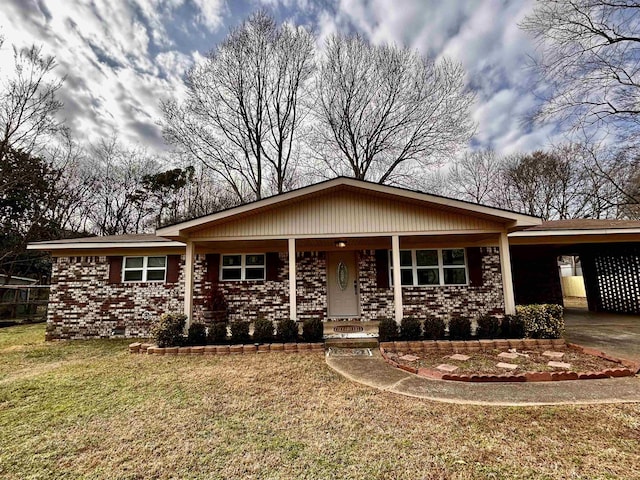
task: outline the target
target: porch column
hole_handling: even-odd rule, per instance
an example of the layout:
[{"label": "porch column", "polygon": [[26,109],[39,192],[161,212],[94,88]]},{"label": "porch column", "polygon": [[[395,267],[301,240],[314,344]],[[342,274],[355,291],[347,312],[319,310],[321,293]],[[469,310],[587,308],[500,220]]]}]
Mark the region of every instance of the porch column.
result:
[{"label": "porch column", "polygon": [[289,292],[290,314],[290,319],[295,320],[297,319],[297,313],[296,270],[296,259],[295,238],[289,238],[288,241],[289,274]]},{"label": "porch column", "polygon": [[500,234],[500,240],[499,244],[502,276],[505,313],[511,315],[515,314],[515,301],[512,276],[510,255],[508,238],[506,230]]},{"label": "porch column", "polygon": [[395,321],[399,324],[403,317],[402,290],[401,279],[400,260],[399,237],[397,234],[392,237],[392,252],[393,274],[394,300]]},{"label": "porch column", "polygon": [[184,313],[187,317],[185,328],[188,329],[191,324],[193,313],[194,275],[195,251],[195,244],[191,241],[187,241],[185,255],[185,269],[184,276],[185,280],[184,297]]}]

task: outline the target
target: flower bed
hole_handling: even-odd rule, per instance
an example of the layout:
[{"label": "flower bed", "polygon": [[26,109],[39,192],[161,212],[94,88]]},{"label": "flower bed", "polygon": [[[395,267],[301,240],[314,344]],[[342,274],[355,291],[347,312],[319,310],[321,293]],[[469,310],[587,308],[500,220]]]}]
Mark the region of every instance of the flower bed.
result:
[{"label": "flower bed", "polygon": [[324,343],[282,343],[260,344],[224,345],[191,346],[183,347],[161,347],[148,343],[135,342],[129,345],[129,349],[130,353],[142,354],[165,355],[228,355],[264,353],[273,352],[298,353],[324,352]]},{"label": "flower bed", "polygon": [[507,340],[445,341],[381,342],[380,347],[383,358],[392,366],[426,377],[446,380],[480,382],[512,382],[586,379],[631,376],[640,370],[640,363],[614,358],[596,350],[565,343],[563,339],[553,340],[529,339]]}]

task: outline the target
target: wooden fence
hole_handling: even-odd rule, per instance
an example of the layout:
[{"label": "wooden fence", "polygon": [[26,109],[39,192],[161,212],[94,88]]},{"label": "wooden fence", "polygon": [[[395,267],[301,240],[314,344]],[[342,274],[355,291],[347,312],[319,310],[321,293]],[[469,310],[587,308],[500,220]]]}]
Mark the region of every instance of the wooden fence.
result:
[{"label": "wooden fence", "polygon": [[5,319],[18,319],[41,320],[46,319],[47,306],[49,301],[50,285],[0,285],[0,318]]}]

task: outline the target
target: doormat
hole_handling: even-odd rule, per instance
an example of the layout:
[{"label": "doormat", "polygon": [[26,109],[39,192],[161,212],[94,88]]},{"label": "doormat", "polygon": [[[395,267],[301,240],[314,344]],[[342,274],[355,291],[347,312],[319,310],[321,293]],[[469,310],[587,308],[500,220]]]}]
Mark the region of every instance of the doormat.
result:
[{"label": "doormat", "polygon": [[355,325],[346,325],[342,326],[335,326],[333,329],[334,332],[339,333],[352,333],[361,332],[364,330],[363,326]]},{"label": "doormat", "polygon": [[345,357],[369,356],[368,357],[374,356],[370,348],[343,348],[329,347],[326,352],[326,356]]}]

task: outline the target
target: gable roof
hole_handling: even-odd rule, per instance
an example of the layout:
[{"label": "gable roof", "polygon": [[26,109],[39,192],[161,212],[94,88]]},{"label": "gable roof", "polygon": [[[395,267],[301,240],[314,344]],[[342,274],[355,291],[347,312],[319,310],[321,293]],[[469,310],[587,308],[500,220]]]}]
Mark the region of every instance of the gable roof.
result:
[{"label": "gable roof", "polygon": [[539,218],[515,212],[421,192],[402,188],[389,186],[345,177],[339,177],[334,179],[325,181],[295,190],[234,207],[205,216],[160,228],[156,231],[157,235],[174,238],[180,238],[188,235],[190,231],[201,229],[207,225],[230,221],[234,217],[240,217],[253,214],[268,209],[278,208],[307,198],[340,191],[352,191],[368,194],[373,194],[391,199],[410,202],[435,209],[446,210],[461,215],[478,217],[507,225],[512,229],[538,225],[541,221]]}]

